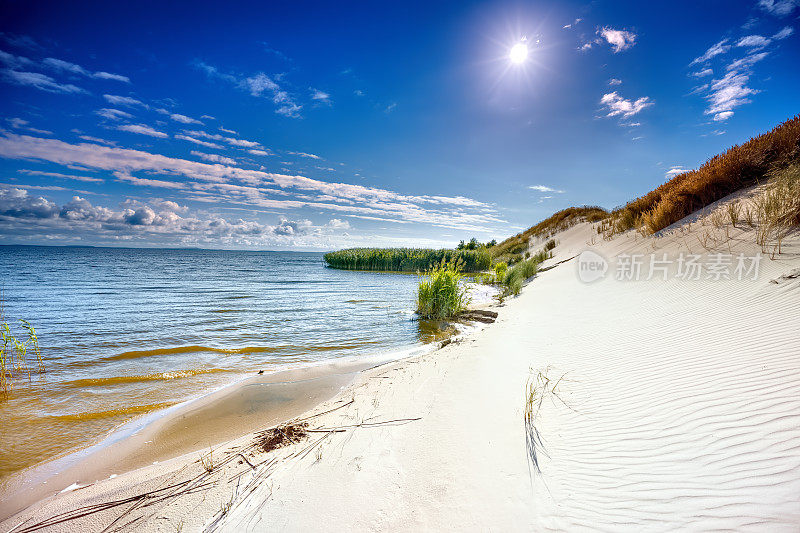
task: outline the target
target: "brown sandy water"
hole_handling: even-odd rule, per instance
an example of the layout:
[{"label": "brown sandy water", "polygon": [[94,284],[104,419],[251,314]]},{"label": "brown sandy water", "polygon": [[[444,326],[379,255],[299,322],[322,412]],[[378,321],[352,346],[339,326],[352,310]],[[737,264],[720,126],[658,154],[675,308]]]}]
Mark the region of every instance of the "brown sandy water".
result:
[{"label": "brown sandy water", "polygon": [[413,320],[412,312],[417,276],[339,271],[324,267],[321,254],[307,253],[35,247],[0,246],[0,266],[6,317],[19,336],[18,318],[29,320],[37,330],[47,373],[16,378],[11,395],[0,404],[0,483],[24,469],[97,442],[127,422],[153,414],[232,383],[262,370],[267,373],[330,361],[368,359],[378,354],[418,348],[437,337],[433,326]]},{"label": "brown sandy water", "polygon": [[0,491],[0,521],[36,502],[70,487],[83,486],[122,473],[195,451],[199,456],[220,444],[251,432],[267,428],[301,414],[335,395],[352,380],[356,373],[389,359],[377,359],[358,361],[335,362],[251,377],[192,401],[181,404],[156,416],[134,421],[120,428],[102,441],[84,450],[38,466],[6,478]]}]

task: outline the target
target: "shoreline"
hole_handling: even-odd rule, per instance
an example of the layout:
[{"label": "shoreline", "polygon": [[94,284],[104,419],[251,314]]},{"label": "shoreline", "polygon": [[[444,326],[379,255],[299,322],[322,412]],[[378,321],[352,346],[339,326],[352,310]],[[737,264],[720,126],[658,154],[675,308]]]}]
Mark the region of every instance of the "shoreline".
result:
[{"label": "shoreline", "polygon": [[[58,456],[12,474],[0,483],[0,495],[3,501],[0,523],[38,503],[69,491],[80,489],[157,464],[177,460],[190,454],[199,454],[269,427],[294,419],[333,398],[350,385],[358,375],[370,369],[426,354],[437,349],[443,344],[441,339],[364,357],[353,356],[309,363],[272,372],[247,376],[165,409],[152,412],[125,422],[97,440]],[[453,333],[445,335],[446,343],[476,333],[483,326],[462,324],[463,329],[456,326]]]}]

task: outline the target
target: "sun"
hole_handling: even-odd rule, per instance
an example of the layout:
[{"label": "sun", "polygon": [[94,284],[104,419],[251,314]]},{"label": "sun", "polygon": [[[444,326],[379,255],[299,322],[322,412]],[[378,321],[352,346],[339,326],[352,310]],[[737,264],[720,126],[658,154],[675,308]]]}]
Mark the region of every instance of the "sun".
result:
[{"label": "sun", "polygon": [[528,53],[528,48],[527,44],[523,41],[516,44],[510,49],[509,54],[509,58],[513,64],[521,64],[527,59]]}]

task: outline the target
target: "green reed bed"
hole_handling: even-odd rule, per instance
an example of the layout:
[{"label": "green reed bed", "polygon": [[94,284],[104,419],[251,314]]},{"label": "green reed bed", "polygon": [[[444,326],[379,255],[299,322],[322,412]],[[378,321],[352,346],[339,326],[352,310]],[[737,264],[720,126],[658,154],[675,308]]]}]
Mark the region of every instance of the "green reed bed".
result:
[{"label": "green reed bed", "polygon": [[491,265],[491,255],[485,248],[456,250],[448,249],[394,248],[353,248],[332,252],[325,254],[324,259],[328,266],[339,269],[406,272],[426,271],[435,266],[444,263],[459,263],[462,272],[479,272],[489,269]]},{"label": "green reed bed", "polygon": [[444,319],[454,317],[466,309],[469,302],[469,298],[466,287],[462,281],[463,277],[460,273],[459,263],[448,263],[442,262],[428,272],[424,278],[420,280],[418,290],[416,311],[421,318],[432,319]]}]

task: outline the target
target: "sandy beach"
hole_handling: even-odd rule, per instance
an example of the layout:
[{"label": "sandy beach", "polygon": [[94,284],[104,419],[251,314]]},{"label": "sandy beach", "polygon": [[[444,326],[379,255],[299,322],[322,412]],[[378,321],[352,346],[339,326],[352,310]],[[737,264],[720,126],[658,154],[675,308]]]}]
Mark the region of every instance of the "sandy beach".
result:
[{"label": "sandy beach", "polygon": [[[632,231],[605,242],[590,223],[581,223],[556,235],[554,256],[520,293],[497,307],[498,320],[481,331],[429,353],[361,371],[334,396],[292,419],[305,435],[269,452],[261,451],[264,435],[249,434],[208,451],[201,449],[45,499],[0,524],[3,531],[86,531],[407,530],[664,531],[685,530],[796,531],[800,518],[800,353],[797,342],[800,329],[800,241],[796,234],[784,241],[782,255],[760,259],[758,272],[745,279],[678,279],[673,273],[618,281],[613,259],[632,255],[670,257],[685,253],[757,257],[752,229],[730,228],[724,233],[697,215],[646,239]],[[578,255],[587,249],[610,261],[605,277],[589,284],[581,280]]]}]

